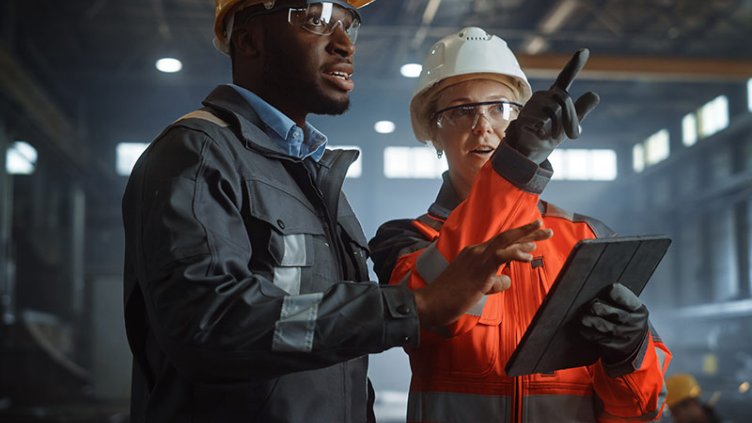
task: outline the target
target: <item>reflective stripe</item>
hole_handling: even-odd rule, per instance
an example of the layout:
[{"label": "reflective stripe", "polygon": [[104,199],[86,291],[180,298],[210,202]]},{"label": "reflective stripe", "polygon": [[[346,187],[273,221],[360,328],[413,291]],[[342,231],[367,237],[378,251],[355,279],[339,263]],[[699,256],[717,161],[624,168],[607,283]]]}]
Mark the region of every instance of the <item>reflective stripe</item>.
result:
[{"label": "reflective stripe", "polygon": [[497,422],[510,423],[509,413],[511,401],[509,397],[501,396],[443,392],[414,392],[410,392],[408,403],[407,420],[411,422],[431,422],[454,423],[485,422]]},{"label": "reflective stripe", "polygon": [[283,236],[284,246],[284,251],[281,263],[282,266],[298,266],[305,265],[306,261],[305,234],[291,234]]},{"label": "reflective stripe", "polygon": [[601,413],[601,417],[606,417],[612,420],[627,422],[649,422],[655,420],[659,416],[660,406],[659,409],[647,413],[640,416],[630,417],[626,417],[616,416],[606,412],[605,411]]},{"label": "reflective stripe", "polygon": [[295,266],[302,266],[306,264],[307,255],[306,251],[305,234],[291,234],[283,236],[283,252],[281,262],[281,267],[274,267],[273,283],[291,295],[296,295],[300,294],[301,280],[301,268]]},{"label": "reflective stripe", "polygon": [[[454,423],[479,422],[502,422],[509,423],[511,419],[511,398],[507,396],[500,396],[445,392],[413,392],[409,394],[407,420],[411,422],[431,422]],[[595,408],[595,398],[590,395],[586,396],[570,395],[531,395],[523,398],[522,413],[522,421],[530,423],[536,422],[579,423],[596,423]]]},{"label": "reflective stripe", "polygon": [[[667,355],[661,348],[654,347],[660,364],[660,369],[664,369],[666,363],[666,359]],[[660,336],[653,326],[651,322],[649,322],[649,331],[651,336],[653,340],[654,345],[657,344],[662,344],[663,342]]]},{"label": "reflective stripe", "polygon": [[[664,379],[662,382],[661,390],[659,394],[658,403],[658,407],[659,411],[665,402],[667,394],[667,388]],[[665,369],[667,354],[663,350],[659,348],[655,348],[656,353],[660,366],[661,370]]]},{"label": "reflective stripe", "polygon": [[[432,242],[417,258],[415,268],[419,275],[422,276],[427,284],[432,283],[450,264],[436,247],[436,242]],[[464,314],[475,316],[481,316],[484,308],[487,297],[483,296],[480,301]]]},{"label": "reflective stripe", "polygon": [[273,283],[291,295],[296,295],[300,294],[301,278],[301,267],[274,267]]},{"label": "reflective stripe", "polygon": [[595,399],[593,396],[563,395],[531,395],[523,397],[523,417],[525,422],[545,422],[568,423],[578,423],[597,422],[595,414]]},{"label": "reflective stripe", "polygon": [[[665,371],[666,367],[666,360],[668,356],[664,350],[654,345],[660,342],[662,345],[662,340],[660,336],[652,325],[650,323],[649,330],[650,328],[650,333],[653,339],[654,348],[661,371]],[[659,392],[658,403],[657,409],[660,410],[664,403],[667,395],[667,390],[665,380],[662,381],[661,391]],[[655,416],[653,417],[657,417],[657,410]]]},{"label": "reflective stripe", "polygon": [[275,324],[275,330],[273,338],[272,351],[287,351],[310,352],[312,349],[314,337],[316,320],[319,306],[323,298],[323,293],[312,293],[314,294],[294,295],[284,297],[279,320]]},{"label": "reflective stripe", "polygon": [[655,347],[655,350],[658,360],[660,364],[660,368],[663,369],[665,367],[667,354],[660,348]]},{"label": "reflective stripe", "polygon": [[470,309],[464,314],[466,314],[479,317],[482,315],[485,304],[488,297],[484,295],[479,302]]},{"label": "reflective stripe", "polygon": [[219,126],[224,128],[229,126],[229,124],[215,115],[207,111],[203,110],[196,110],[185,115],[176,120],[175,123],[184,120],[193,118],[206,120]]},{"label": "reflective stripe", "polygon": [[436,243],[434,242],[429,245],[419,256],[416,261],[416,270],[423,278],[427,283],[431,283],[448,267],[449,263],[439,251],[436,247]]}]

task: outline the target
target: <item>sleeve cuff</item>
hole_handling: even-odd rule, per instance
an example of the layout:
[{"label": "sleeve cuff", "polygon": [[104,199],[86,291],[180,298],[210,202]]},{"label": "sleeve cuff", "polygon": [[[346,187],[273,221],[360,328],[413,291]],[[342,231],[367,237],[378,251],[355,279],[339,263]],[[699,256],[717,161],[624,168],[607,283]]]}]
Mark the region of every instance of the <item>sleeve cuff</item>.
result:
[{"label": "sleeve cuff", "polygon": [[391,286],[382,286],[381,290],[386,312],[384,318],[384,341],[385,345],[390,347],[399,346],[418,347],[419,343],[419,329],[420,329],[414,294],[406,286],[398,285]]},{"label": "sleeve cuff", "polygon": [[612,363],[612,364],[602,361],[603,368],[608,376],[612,378],[616,378],[633,372],[641,368],[649,342],[649,332],[647,331],[640,346],[629,356],[625,359],[617,363]]},{"label": "sleeve cuff", "polygon": [[553,174],[553,170],[547,159],[539,166],[506,143],[502,142],[497,149],[491,160],[494,168],[498,174],[509,181],[518,188],[534,194],[541,194],[550,180]]}]

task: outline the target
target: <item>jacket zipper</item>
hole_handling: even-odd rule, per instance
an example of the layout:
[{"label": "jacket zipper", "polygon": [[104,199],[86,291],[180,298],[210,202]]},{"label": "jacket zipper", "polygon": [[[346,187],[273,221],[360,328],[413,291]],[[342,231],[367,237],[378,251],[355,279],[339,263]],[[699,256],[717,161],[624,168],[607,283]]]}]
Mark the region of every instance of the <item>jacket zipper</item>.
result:
[{"label": "jacket zipper", "polygon": [[332,214],[328,207],[323,193],[314,179],[312,172],[304,165],[305,170],[308,177],[309,183],[320,201],[326,222],[326,228],[327,236],[331,246],[333,247],[336,253],[338,265],[338,270],[339,280],[345,280],[344,269],[345,263],[342,262],[343,258],[343,247],[341,244],[341,240],[337,235],[334,228],[336,227],[332,218]]},{"label": "jacket zipper", "polygon": [[[322,168],[314,173],[322,183],[320,185],[314,178],[313,162],[304,162],[304,167],[308,177],[309,183],[318,197],[323,209],[326,222],[327,232],[330,241],[335,250],[337,258],[339,280],[345,280],[347,276],[355,276],[353,275],[346,275],[346,269],[348,266],[345,260],[348,260],[343,243],[342,238],[337,230],[338,224],[336,217],[338,212],[339,200],[337,195],[336,202],[332,204],[333,210],[329,207],[327,199],[321,189],[329,176]],[[343,394],[347,399],[347,393],[351,388],[348,378],[348,363],[346,360],[341,367],[341,374],[343,382]],[[351,421],[351,413],[350,402],[345,400],[343,412],[344,412],[346,421]],[[338,188],[338,195],[341,191],[341,184]]]}]

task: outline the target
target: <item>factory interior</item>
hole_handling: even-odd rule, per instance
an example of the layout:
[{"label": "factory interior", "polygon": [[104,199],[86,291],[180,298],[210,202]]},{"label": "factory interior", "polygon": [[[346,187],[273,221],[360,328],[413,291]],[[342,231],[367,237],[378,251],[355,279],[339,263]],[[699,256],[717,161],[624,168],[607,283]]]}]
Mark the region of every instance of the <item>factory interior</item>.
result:
[{"label": "factory interior", "polygon": [[[472,25],[503,38],[515,53],[534,90],[546,90],[575,50],[588,47],[591,58],[570,89],[573,96],[589,91],[598,93],[602,101],[583,123],[580,138],[565,142],[550,159],[555,175],[541,197],[562,208],[597,218],[622,235],[670,235],[673,244],[640,297],[650,310],[650,322],[674,355],[667,374],[690,373],[700,382],[702,400],[712,404],[725,423],[752,422],[752,46],[752,0],[378,0],[360,10],[363,22],[358,37],[350,109],[342,116],[310,115],[310,122],[328,137],[330,148],[358,149],[361,154],[348,173],[344,190],[369,240],[386,220],[418,217],[433,202],[447,164],[413,136],[408,108],[424,56],[438,39]],[[131,168],[142,151],[167,125],[196,108],[215,86],[231,82],[230,60],[212,46],[214,2],[210,0],[3,0],[0,4],[0,147],[5,150],[0,168],[0,422],[128,422],[132,362],[123,321],[123,274],[124,240],[121,201]],[[379,423],[404,421],[411,367],[403,350],[395,348],[370,357],[370,377],[376,392],[375,412]]]}]

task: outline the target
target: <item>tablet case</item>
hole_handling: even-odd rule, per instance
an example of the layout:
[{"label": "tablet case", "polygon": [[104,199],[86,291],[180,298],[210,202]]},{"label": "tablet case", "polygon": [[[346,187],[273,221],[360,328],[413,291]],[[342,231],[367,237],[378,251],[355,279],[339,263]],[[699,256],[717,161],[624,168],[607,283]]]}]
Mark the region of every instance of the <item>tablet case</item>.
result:
[{"label": "tablet case", "polygon": [[663,257],[671,242],[667,236],[642,236],[638,237],[621,237],[580,241],[573,249],[549,292],[539,308],[505,368],[507,375],[514,376],[536,373],[548,373],[561,369],[590,365],[597,361],[599,355],[595,345],[586,341],[577,333],[576,322],[581,307],[596,297],[606,286],[618,281],[639,295]]}]

